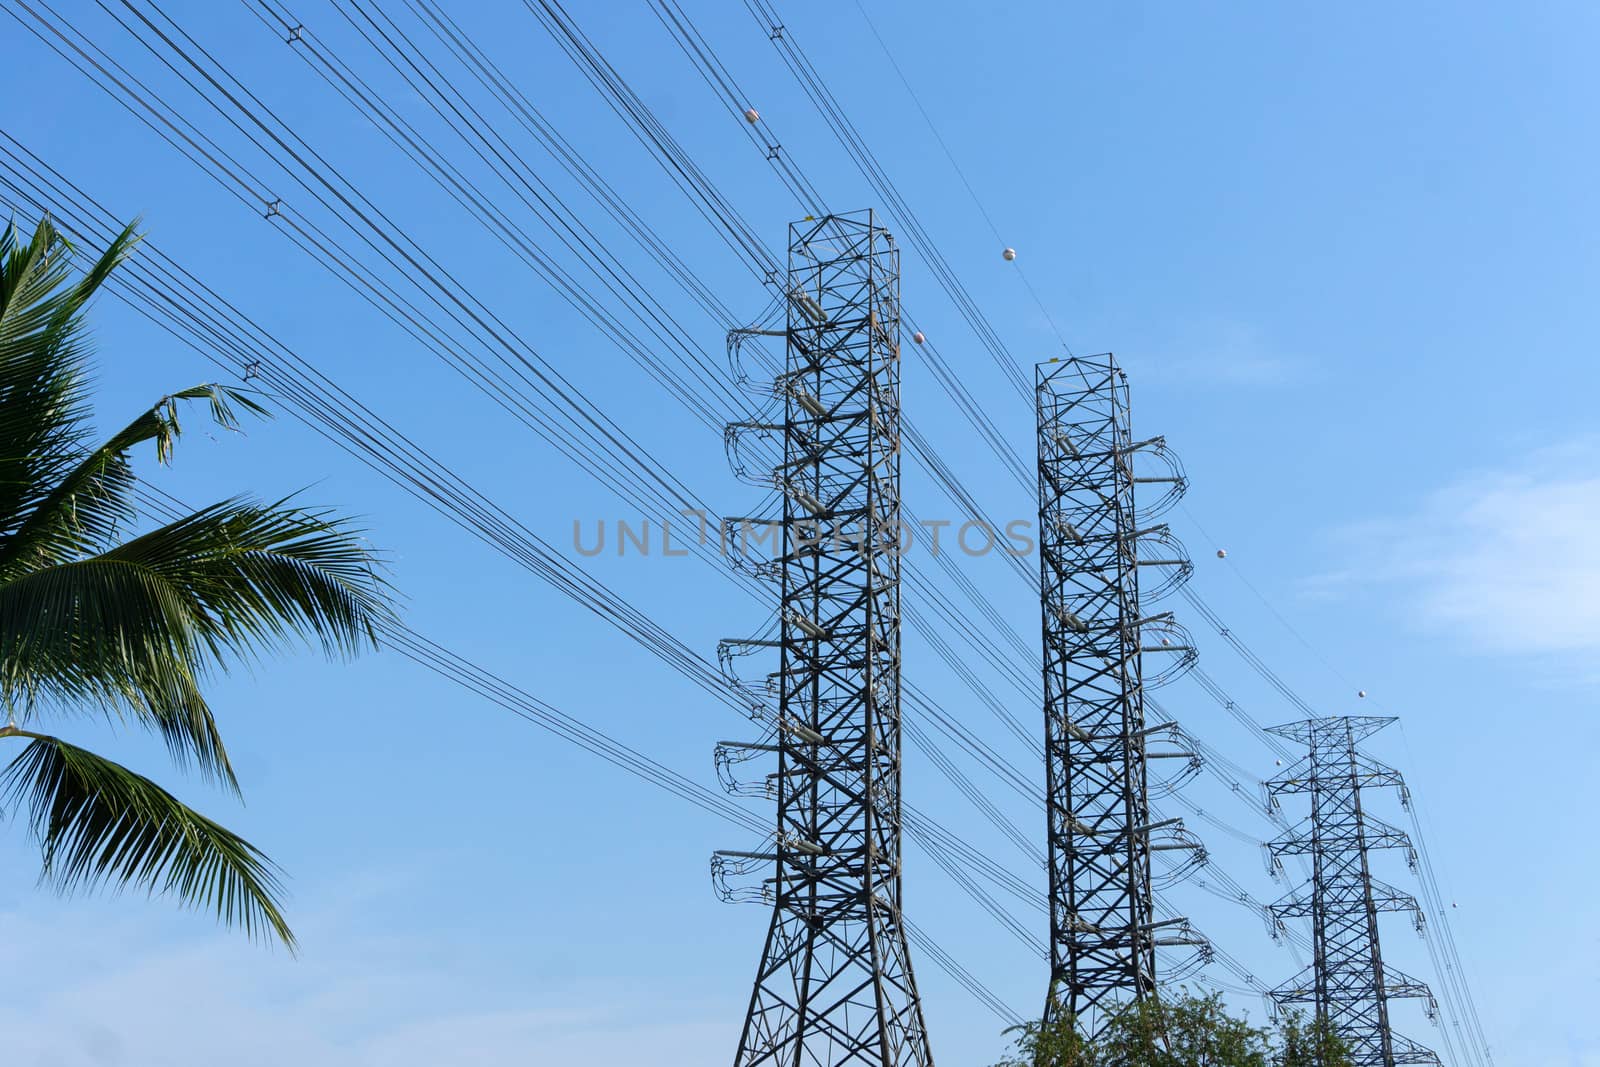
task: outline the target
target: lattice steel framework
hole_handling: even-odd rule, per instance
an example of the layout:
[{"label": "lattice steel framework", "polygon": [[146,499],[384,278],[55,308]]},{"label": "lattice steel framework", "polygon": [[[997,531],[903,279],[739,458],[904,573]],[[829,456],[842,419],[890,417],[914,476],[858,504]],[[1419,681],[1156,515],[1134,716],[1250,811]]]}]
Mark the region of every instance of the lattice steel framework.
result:
[{"label": "lattice steel framework", "polygon": [[775,862],[775,877],[761,892],[774,903],[772,917],[737,1055],[736,1067],[770,1064],[786,1067],[927,1067],[932,1063],[901,917],[899,332],[898,251],[869,211],[805,221],[790,227],[786,364],[776,386],[784,401],[783,460],[776,482],[782,493],[781,605],[777,640],[779,719],[775,733],[777,824],[773,854],[752,857]]},{"label": "lattice steel framework", "polygon": [[1401,774],[1358,751],[1357,742],[1396,720],[1377,717],[1329,717],[1274,727],[1271,732],[1306,744],[1309,755],[1267,783],[1270,797],[1306,793],[1312,806],[1309,820],[1269,844],[1276,856],[1301,854],[1310,858],[1311,883],[1271,907],[1279,917],[1310,917],[1313,929],[1314,955],[1312,966],[1272,994],[1280,1005],[1307,1004],[1349,1045],[1355,1067],[1391,1067],[1398,1064],[1440,1064],[1436,1053],[1391,1031],[1388,1001],[1404,997],[1424,998],[1434,1015],[1433,998],[1426,985],[1382,961],[1377,917],[1381,912],[1410,911],[1420,931],[1422,912],[1414,898],[1372,878],[1368,857],[1371,849],[1404,849],[1415,865],[1415,854],[1407,834],[1375,819],[1363,810],[1362,789],[1394,787],[1408,800]]},{"label": "lattice steel framework", "polygon": [[[1037,372],[1038,438],[1051,953],[1051,979],[1046,1015],[1066,1011],[1093,1032],[1109,1008],[1155,990],[1157,946],[1198,943],[1184,919],[1154,919],[1150,862],[1153,831],[1149,807],[1147,764],[1144,688],[1175,676],[1194,661],[1193,645],[1168,615],[1142,616],[1138,574],[1144,565],[1188,568],[1187,559],[1140,559],[1140,539],[1164,544],[1165,527],[1140,525],[1181,496],[1185,481],[1159,438],[1136,443],[1130,436],[1128,382],[1110,353],[1041,364]],[[1135,477],[1134,458],[1140,452],[1167,460],[1167,470],[1149,477]],[[1135,484],[1162,483],[1166,489],[1142,512],[1135,507]],[[1144,653],[1164,656],[1161,666],[1145,677]]]}]

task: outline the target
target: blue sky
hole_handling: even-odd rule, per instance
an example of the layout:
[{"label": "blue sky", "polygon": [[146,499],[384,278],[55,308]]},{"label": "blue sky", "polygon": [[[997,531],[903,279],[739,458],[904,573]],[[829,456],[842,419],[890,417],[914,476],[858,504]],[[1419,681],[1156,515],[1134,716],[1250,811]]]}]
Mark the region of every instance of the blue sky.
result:
[{"label": "blue sky", "polygon": [[[1587,898],[1597,870],[1577,815],[1596,800],[1588,733],[1600,671],[1600,438],[1594,423],[1597,265],[1592,45],[1600,18],[1589,5],[989,5],[870,2],[869,10],[1008,245],[1075,351],[1116,350],[1132,377],[1136,434],[1166,434],[1194,483],[1173,524],[1198,562],[1194,588],[1294,686],[1326,714],[1379,710],[1405,719],[1370,745],[1413,783],[1484,1023],[1500,1064],[1600,1065],[1600,1042],[1584,1024],[1600,922]],[[151,1063],[332,1064],[699,1063],[731,1058],[767,916],[714,899],[705,872],[711,849],[752,847],[741,833],[383,652],[345,668],[298,656],[220,681],[216,697],[249,801],[243,809],[164,768],[158,746],[74,725],[251,836],[291,872],[299,961],[137,896],[58,902],[37,891],[21,826],[0,840],[0,961],[14,980],[0,1012],[15,1063],[64,1066]],[[121,215],[143,214],[151,240],[546,538],[567,546],[573,521],[635,517],[346,289],[8,18],[5,130]],[[634,644],[286,417],[232,435],[204,433],[198,411],[173,467],[150,477],[185,500],[295,491],[359,514],[389,558],[413,627],[708,785],[713,743],[749,728]],[[757,496],[727,472],[722,444],[421,176],[242,6],[174,2],[166,10],[570,379],[717,508],[739,515]],[[1025,363],[1059,354],[1059,344],[852,5],[780,5],[782,15],[1007,344]],[[555,124],[729,305],[754,318],[767,298],[519,4],[496,0],[457,15]],[[572,7],[599,47],[774,247],[796,208],[642,2]],[[839,211],[875,201],[742,5],[685,4],[785,146]],[[605,557],[584,564],[700,651],[761,626],[763,610],[698,561]],[[907,858],[907,913],[1019,1012],[1043,998],[1043,969],[913,847]],[[108,430],[164,392],[214,376],[213,368],[113,300],[97,306],[102,423]],[[905,255],[905,303],[1025,458],[1033,422],[921,261]],[[990,512],[1009,519],[1032,511],[919,361],[909,359],[903,403]],[[309,214],[306,197],[91,2],[57,9]],[[981,1066],[1000,1052],[999,1023],[924,959],[918,965],[938,1061]],[[1167,898],[1270,986],[1297,968],[1245,911],[1181,884]],[[1274,773],[1272,755],[1186,680],[1158,695],[1187,727],[1259,778]],[[296,16],[407,113],[432,123],[328,2],[296,0]],[[907,756],[906,796],[1021,871],[1026,865],[927,765]],[[1262,722],[1296,715],[1180,602],[1211,674]],[[906,671],[996,747],[1025,758],[922,640],[907,636]],[[613,232],[596,226],[717,360],[723,326],[691,305]],[[962,566],[1024,635],[1036,633],[1037,605],[997,559]],[[1221,866],[1264,901],[1280,896],[1254,849],[1191,818]],[[1249,835],[1271,827],[1205,776],[1191,800]],[[1406,971],[1436,981],[1424,947],[1398,917],[1385,927],[1385,950]],[[905,499],[925,517],[950,511],[934,485],[907,465]],[[1442,1036],[1408,1005],[1399,1026],[1442,1052]],[[533,149],[528,157],[575,206],[584,196]],[[1030,724],[1038,706],[984,675]],[[1385,878],[1414,890],[1403,862],[1381,858]]]}]

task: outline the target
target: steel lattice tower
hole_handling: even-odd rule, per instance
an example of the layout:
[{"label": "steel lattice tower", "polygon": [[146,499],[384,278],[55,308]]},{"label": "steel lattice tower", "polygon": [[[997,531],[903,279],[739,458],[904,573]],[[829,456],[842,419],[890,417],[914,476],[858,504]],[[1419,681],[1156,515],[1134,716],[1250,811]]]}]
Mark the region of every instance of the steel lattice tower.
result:
[{"label": "steel lattice tower", "polygon": [[724,853],[713,870],[748,872],[751,862],[775,861],[775,875],[759,893],[774,909],[734,1065],[928,1067],[932,1064],[901,917],[899,332],[898,251],[870,211],[810,220],[790,227],[785,369],[775,384],[784,402],[783,463],[774,480],[782,495],[779,631],[776,640],[743,643],[777,646],[779,716],[771,742],[751,749],[776,753],[777,827],[772,854]]},{"label": "steel lattice tower", "polygon": [[[1141,615],[1138,574],[1144,565],[1188,569],[1187,559],[1140,559],[1140,543],[1167,543],[1165,527],[1140,525],[1179,498],[1186,483],[1160,438],[1135,443],[1130,434],[1127,378],[1110,354],[1041,363],[1037,372],[1037,393],[1051,961],[1047,1017],[1065,1010],[1093,1032],[1109,1008],[1155,991],[1157,946],[1196,943],[1185,920],[1154,918],[1151,873],[1152,831],[1147,782],[1145,687],[1170,678],[1194,661],[1193,645],[1167,615]],[[1165,483],[1166,491],[1144,512],[1135,509],[1135,484]],[[1155,455],[1171,469],[1157,476],[1135,477],[1133,466],[1138,453]],[[1170,657],[1147,679],[1143,668],[1145,652]]]},{"label": "steel lattice tower", "polygon": [[1310,917],[1313,929],[1314,959],[1310,968],[1272,993],[1279,1005],[1308,1004],[1349,1046],[1354,1067],[1391,1067],[1398,1064],[1440,1064],[1436,1053],[1391,1031],[1388,1001],[1402,997],[1425,998],[1433,1015],[1433,998],[1426,985],[1383,963],[1377,918],[1381,912],[1410,911],[1420,931],[1422,914],[1415,899],[1372,878],[1368,857],[1372,849],[1400,848],[1416,863],[1408,835],[1366,814],[1361,801],[1363,788],[1395,787],[1408,802],[1401,774],[1358,751],[1357,742],[1396,720],[1376,717],[1329,717],[1271,728],[1271,732],[1307,745],[1308,755],[1267,784],[1272,799],[1287,794],[1307,794],[1312,805],[1309,820],[1269,844],[1275,856],[1306,855],[1311,863],[1311,881],[1303,893],[1292,894],[1271,907],[1279,917]]}]

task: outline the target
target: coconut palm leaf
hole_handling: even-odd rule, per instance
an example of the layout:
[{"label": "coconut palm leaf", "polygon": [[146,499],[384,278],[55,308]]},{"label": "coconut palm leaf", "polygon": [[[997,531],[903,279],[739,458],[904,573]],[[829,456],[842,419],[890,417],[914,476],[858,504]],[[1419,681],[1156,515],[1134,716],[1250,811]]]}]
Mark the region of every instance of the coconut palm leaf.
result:
[{"label": "coconut palm leaf", "polygon": [[81,312],[95,291],[138,242],[130,225],[80,279],[72,281],[72,246],[44,219],[26,246],[21,245],[14,225],[0,233],[0,538],[11,531],[57,484],[80,459],[89,431]]},{"label": "coconut palm leaf", "polygon": [[278,871],[256,847],[190,808],[155,783],[114,762],[50,736],[5,729],[31,740],[0,776],[0,798],[29,810],[31,826],[44,851],[41,879],[62,893],[101,885],[132,886],[173,894],[191,905],[211,909],[225,923],[242,927],[251,936],[273,936],[293,950],[295,941],[281,911],[282,884]]},{"label": "coconut palm leaf", "polygon": [[31,362],[68,359],[77,349],[72,347],[83,331],[81,312],[91,296],[139,242],[135,222],[124,229],[80,278],[68,284],[76,267],[73,246],[48,218],[41,220],[26,248],[19,243],[16,225],[8,226],[0,241],[0,366],[19,359]]},{"label": "coconut palm leaf", "polygon": [[307,639],[332,656],[348,657],[373,644],[379,627],[391,618],[387,585],[375,571],[372,551],[356,530],[330,513],[240,498],[224,501],[136,536],[134,449],[152,443],[157,462],[167,462],[180,435],[179,408],[187,401],[206,401],[216,424],[236,429],[238,413],[266,414],[247,394],[206,384],[166,396],[100,444],[90,424],[84,309],[94,293],[138,243],[131,226],[80,276],[74,277],[71,244],[45,219],[24,245],[15,226],[0,233],[0,709],[6,714],[0,740],[30,738],[28,746],[0,777],[0,798],[27,804],[44,850],[45,881],[63,891],[98,885],[138,885],[214,909],[222,920],[293,943],[278,906],[276,873],[260,852],[134,772],[47,734],[31,732],[34,718],[62,713],[107,715],[157,732],[179,764],[188,764],[237,791],[226,748],[201,688],[209,676]]},{"label": "coconut palm leaf", "polygon": [[326,513],[237,499],[210,506],[89,558],[34,570],[0,586],[0,668],[42,686],[58,678],[62,693],[72,698],[96,693],[97,678],[116,693],[126,683],[155,684],[160,692],[173,691],[160,672],[175,661],[196,678],[237,658],[251,658],[307,636],[318,639],[330,655],[349,656],[376,642],[377,623],[389,617],[382,579],[374,571],[371,553],[354,529]]},{"label": "coconut palm leaf", "polygon": [[374,569],[372,552],[355,528],[328,512],[295,508],[288,499],[266,504],[240,498],[211,505],[107,551],[101,558],[142,567],[178,588],[195,607],[195,627],[216,662],[256,656],[314,634],[328,655],[348,657],[376,643],[377,626],[391,617],[384,583]]},{"label": "coconut palm leaf", "polygon": [[256,415],[266,411],[244,394],[215,384],[204,384],[162,398],[141,416],[94,451],[79,456],[71,469],[60,472],[49,492],[0,541],[0,580],[19,569],[67,560],[108,545],[121,528],[131,523],[137,514],[131,496],[135,482],[129,453],[140,444],[155,442],[158,462],[166,463],[181,432],[178,416],[179,401],[208,400],[214,422],[226,429],[238,429],[235,404]]},{"label": "coconut palm leaf", "polygon": [[215,722],[197,686],[205,655],[193,616],[204,607],[188,600],[183,589],[149,568],[134,562],[99,557],[36,571],[0,586],[0,685],[13,700],[28,709],[129,712],[158,731],[179,763],[194,762],[205,772],[233,785],[233,774]]}]

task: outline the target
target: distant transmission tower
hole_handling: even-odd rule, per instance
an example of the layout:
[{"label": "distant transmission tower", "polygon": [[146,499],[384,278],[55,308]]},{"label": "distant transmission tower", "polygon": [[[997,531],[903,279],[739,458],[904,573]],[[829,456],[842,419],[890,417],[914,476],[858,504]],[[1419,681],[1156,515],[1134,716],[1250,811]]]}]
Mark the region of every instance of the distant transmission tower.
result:
[{"label": "distant transmission tower", "polygon": [[[1068,1012],[1092,1033],[1110,1009],[1156,989],[1156,948],[1171,945],[1203,946],[1183,918],[1155,919],[1150,858],[1153,850],[1197,848],[1176,819],[1151,824],[1146,744],[1171,725],[1146,726],[1144,689],[1172,679],[1195,662],[1193,643],[1168,613],[1145,616],[1140,606],[1139,573],[1149,567],[1156,590],[1165,593],[1185,579],[1192,566],[1164,527],[1148,521],[1179,499],[1187,483],[1161,438],[1135,442],[1130,433],[1127,379],[1111,354],[1040,364],[1037,395],[1051,949],[1051,974],[1046,1016]],[[1135,505],[1136,484],[1165,486],[1143,509]],[[1156,473],[1135,476],[1136,456],[1163,464]],[[1160,667],[1145,675],[1144,654],[1160,658]]]},{"label": "distant transmission tower", "polygon": [[1399,1064],[1440,1064],[1436,1053],[1391,1031],[1388,1003],[1393,998],[1425,998],[1430,1016],[1437,1015],[1428,986],[1384,963],[1380,950],[1378,913],[1409,910],[1420,932],[1423,915],[1415,899],[1371,877],[1369,851],[1386,848],[1404,849],[1414,867],[1416,858],[1408,835],[1367,815],[1362,806],[1363,788],[1396,787],[1404,804],[1410,803],[1401,774],[1358,751],[1357,742],[1396,720],[1376,717],[1329,717],[1271,728],[1271,732],[1307,745],[1308,756],[1268,783],[1269,795],[1307,794],[1312,806],[1309,820],[1269,844],[1275,856],[1306,855],[1312,867],[1310,884],[1271,907],[1279,917],[1310,917],[1313,926],[1314,960],[1310,968],[1271,994],[1280,1005],[1308,1004],[1349,1046],[1355,1067],[1392,1067]]},{"label": "distant transmission tower", "polygon": [[728,897],[771,901],[774,910],[734,1065],[929,1067],[932,1062],[901,915],[899,254],[870,211],[808,220],[790,228],[785,368],[775,382],[784,406],[784,422],[730,428],[733,453],[738,431],[782,437],[782,462],[770,484],[781,492],[781,537],[776,565],[754,568],[782,586],[776,637],[725,643],[724,653],[745,654],[760,646],[777,652],[778,719],[768,740],[756,746],[719,745],[719,773],[758,754],[776,755],[776,770],[759,789],[777,800],[777,826],[770,853],[719,853],[712,866],[719,880],[772,862],[775,875],[757,890],[724,889]]}]

